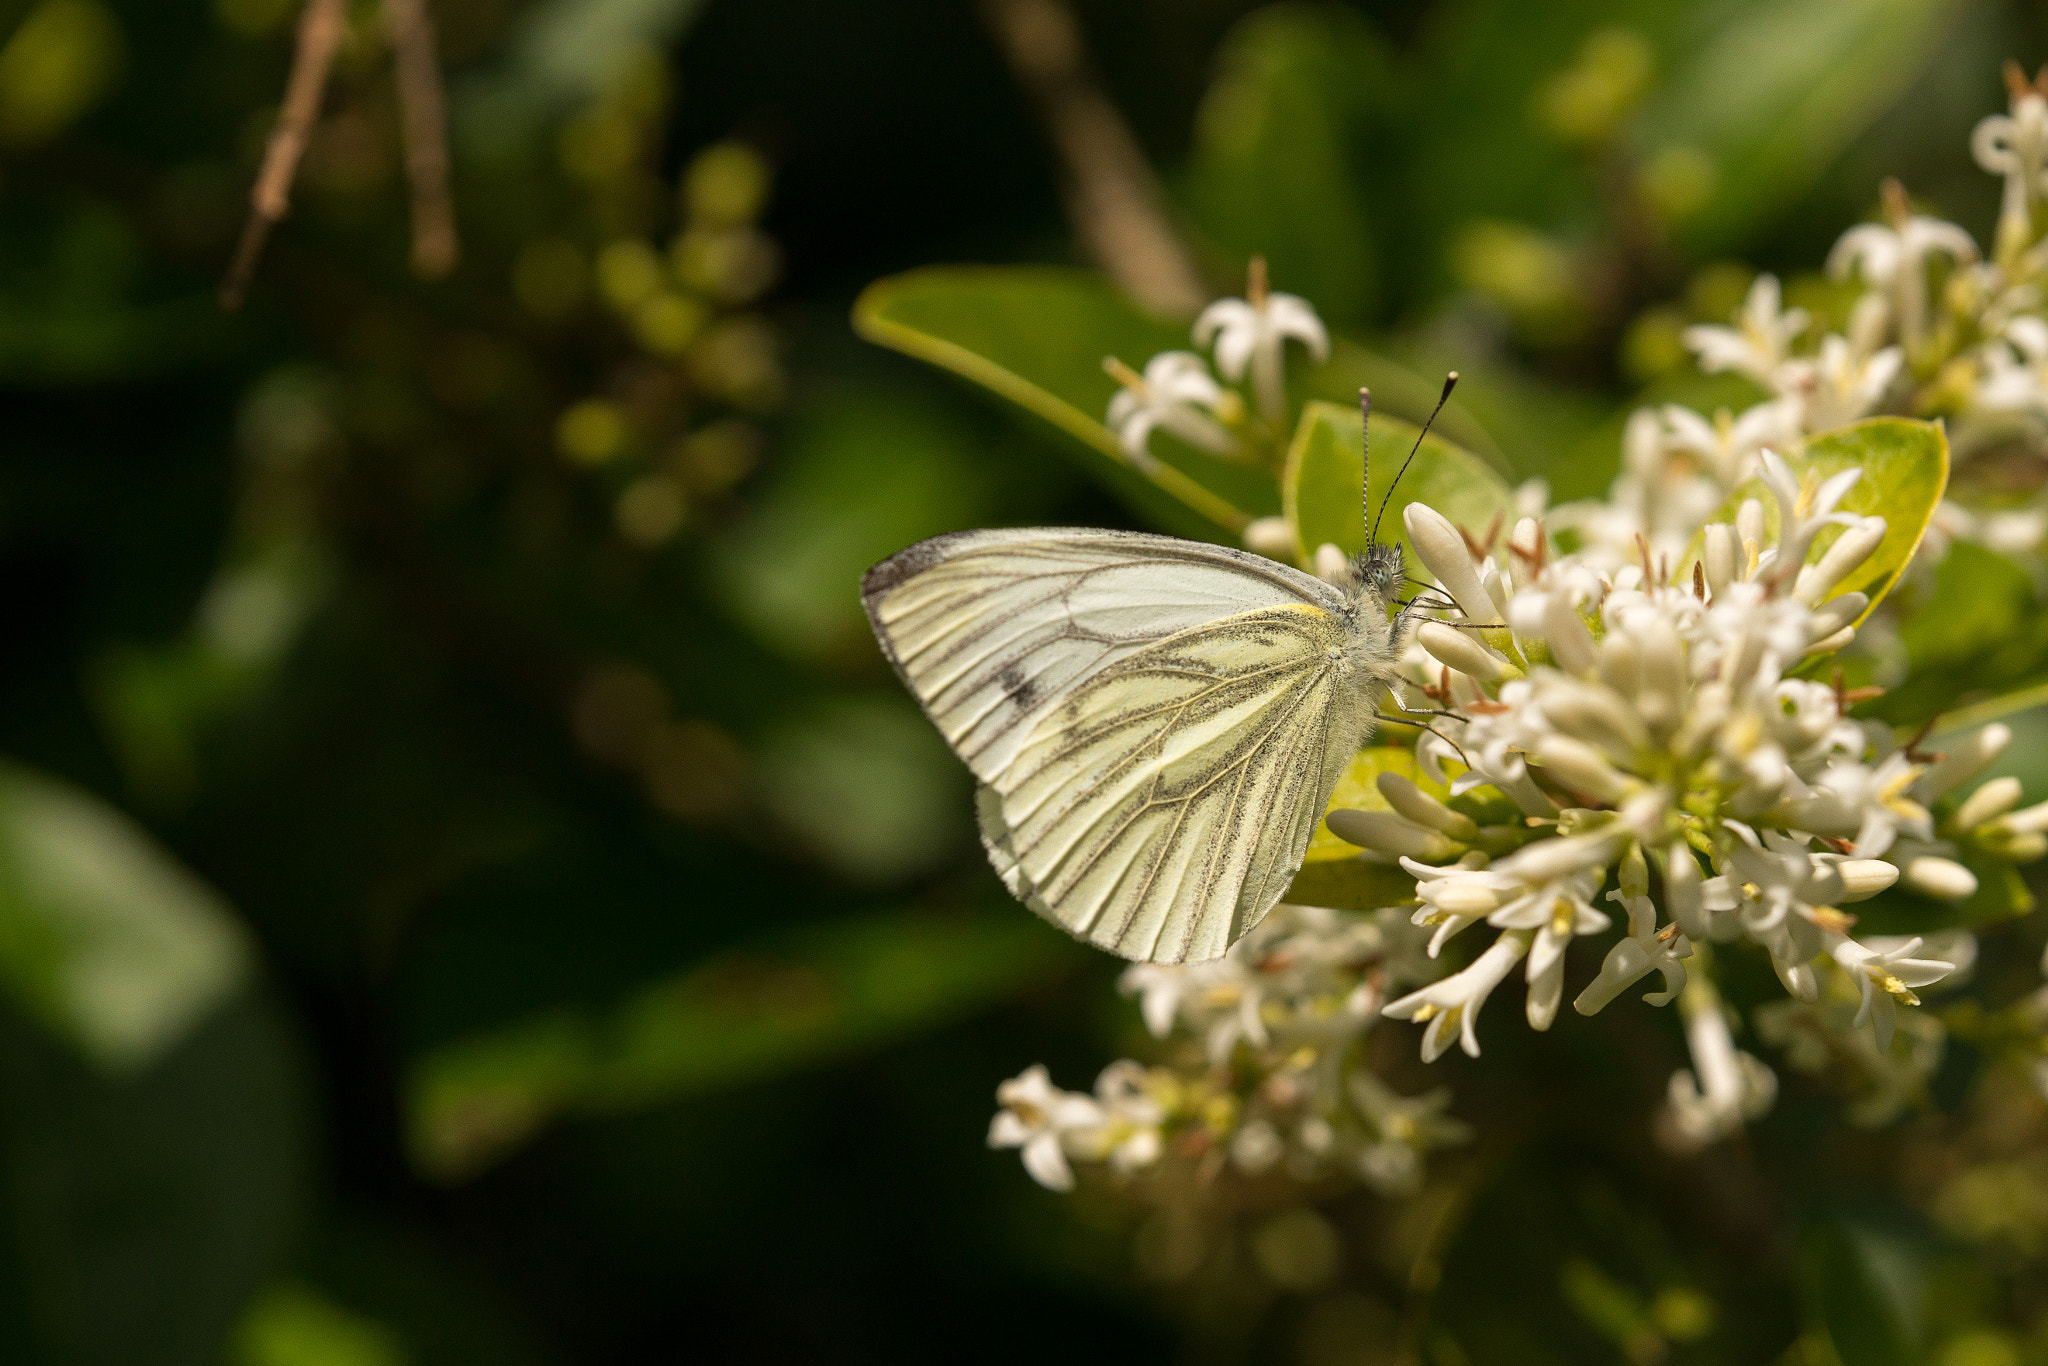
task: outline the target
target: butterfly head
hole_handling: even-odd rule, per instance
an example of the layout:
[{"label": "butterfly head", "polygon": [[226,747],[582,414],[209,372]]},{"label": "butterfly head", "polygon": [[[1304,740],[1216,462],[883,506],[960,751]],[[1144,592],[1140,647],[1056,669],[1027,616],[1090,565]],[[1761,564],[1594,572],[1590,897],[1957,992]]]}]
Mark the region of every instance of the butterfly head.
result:
[{"label": "butterfly head", "polygon": [[1400,542],[1389,542],[1375,542],[1362,554],[1356,557],[1356,569],[1360,578],[1374,589],[1383,605],[1399,600],[1406,576],[1404,553]]}]

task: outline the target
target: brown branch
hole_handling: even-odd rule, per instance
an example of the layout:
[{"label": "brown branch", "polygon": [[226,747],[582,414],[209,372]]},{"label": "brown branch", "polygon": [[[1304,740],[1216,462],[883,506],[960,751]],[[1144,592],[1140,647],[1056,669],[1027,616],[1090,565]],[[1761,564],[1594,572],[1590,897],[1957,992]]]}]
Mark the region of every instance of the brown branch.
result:
[{"label": "brown branch", "polygon": [[308,0],[298,27],[297,45],[278,122],[269,139],[251,197],[251,211],[220,295],[224,308],[238,309],[270,231],[288,212],[290,190],[320,108],[333,59],[346,31],[346,0]]},{"label": "brown branch", "polygon": [[417,275],[433,279],[448,273],[458,261],[459,247],[452,196],[449,184],[450,169],[444,105],[433,25],[423,0],[384,0],[384,13],[393,47],[407,172],[412,194],[412,264]]},{"label": "brown branch", "polygon": [[1159,186],[1130,128],[1086,70],[1079,27],[1064,0],[983,0],[986,15],[1017,78],[1038,103],[1056,153],[1065,171],[1068,211],[1086,250],[1133,301],[1154,312],[1192,316],[1209,299],[1184,247],[1165,216]]}]

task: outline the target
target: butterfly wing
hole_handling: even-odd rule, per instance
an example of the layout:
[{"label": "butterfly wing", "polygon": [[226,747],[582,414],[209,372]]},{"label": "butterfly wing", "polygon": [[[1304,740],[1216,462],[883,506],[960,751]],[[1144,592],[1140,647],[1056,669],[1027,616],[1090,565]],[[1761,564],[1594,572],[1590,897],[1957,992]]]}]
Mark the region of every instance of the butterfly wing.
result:
[{"label": "butterfly wing", "polygon": [[1263,915],[1290,882],[1335,781],[1371,722],[1364,677],[1357,677],[1361,626],[1347,596],[1317,579],[1248,553],[1160,536],[1084,530],[966,532],[925,542],[876,567],[864,581],[864,599],[879,640],[943,734],[986,786],[978,799],[985,845],[1004,880],[1028,906],[1079,936],[1129,957],[1171,962],[1215,957]]},{"label": "butterfly wing", "polygon": [[1301,604],[1240,614],[1183,631],[1097,673],[1042,719],[1009,768],[988,786],[979,806],[983,834],[999,873],[1026,904],[1085,940],[1131,959],[1172,963],[1213,959],[1265,915],[1291,882],[1339,777],[1371,725],[1368,679],[1358,674],[1349,627],[1341,616]]}]

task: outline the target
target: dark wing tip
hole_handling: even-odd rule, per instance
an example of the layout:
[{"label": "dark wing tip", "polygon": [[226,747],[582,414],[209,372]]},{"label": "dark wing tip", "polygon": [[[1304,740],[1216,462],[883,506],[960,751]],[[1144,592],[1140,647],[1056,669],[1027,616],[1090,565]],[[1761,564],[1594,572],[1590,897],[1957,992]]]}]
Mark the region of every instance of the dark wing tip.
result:
[{"label": "dark wing tip", "polygon": [[915,544],[875,565],[864,574],[861,587],[863,602],[871,607],[877,598],[944,559],[950,544],[967,533],[955,532],[933,537]]}]

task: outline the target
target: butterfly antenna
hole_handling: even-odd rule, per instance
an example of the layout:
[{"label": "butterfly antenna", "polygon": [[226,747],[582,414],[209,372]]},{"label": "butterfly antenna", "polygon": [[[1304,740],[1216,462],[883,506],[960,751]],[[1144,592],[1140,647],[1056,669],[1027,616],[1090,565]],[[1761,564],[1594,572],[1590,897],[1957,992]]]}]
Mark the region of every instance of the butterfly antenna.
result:
[{"label": "butterfly antenna", "polygon": [[1361,507],[1362,521],[1370,510],[1369,494],[1370,472],[1370,449],[1369,426],[1371,400],[1369,389],[1361,386],[1359,393],[1363,450],[1363,472],[1361,482]]},{"label": "butterfly antenna", "polygon": [[1400,469],[1384,495],[1377,514],[1373,517],[1369,540],[1376,544],[1378,540],[1378,528],[1391,495],[1419,450],[1420,446],[1448,399],[1459,378],[1458,372],[1452,371],[1447,374],[1438,402],[1419,433],[1414,447]]}]

